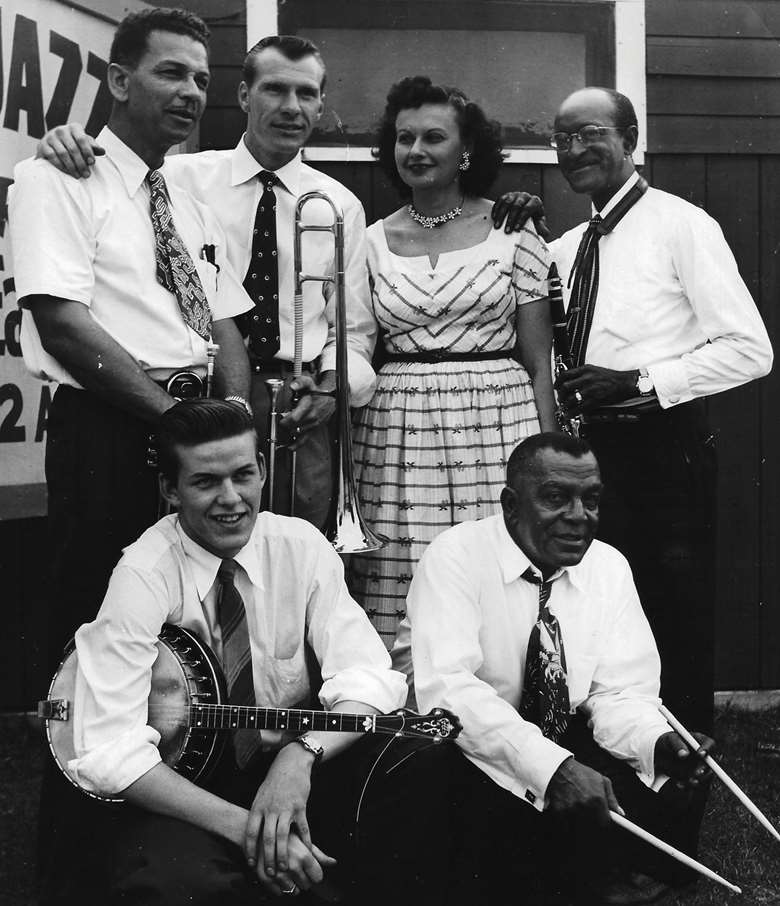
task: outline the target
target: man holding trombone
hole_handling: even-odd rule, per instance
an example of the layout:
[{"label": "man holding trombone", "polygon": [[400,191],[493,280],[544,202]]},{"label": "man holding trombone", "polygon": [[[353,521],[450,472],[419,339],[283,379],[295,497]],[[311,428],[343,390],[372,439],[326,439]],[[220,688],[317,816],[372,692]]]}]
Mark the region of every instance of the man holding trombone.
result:
[{"label": "man holding trombone", "polygon": [[[270,435],[272,399],[266,381],[283,381],[273,406],[278,412],[278,447],[274,458],[275,488],[268,487],[264,506],[272,493],[274,511],[299,516],[323,529],[331,508],[334,471],[329,423],[335,409],[335,313],[330,288],[310,283],[303,285],[303,314],[299,324],[302,374],[293,381],[295,352],[293,230],[297,197],[314,190],[327,194],[343,212],[347,338],[351,405],[363,405],[373,392],[374,373],[370,363],[375,333],[365,263],[365,214],[357,197],[335,180],[302,163],[301,152],[323,110],[326,73],[323,61],[315,44],[295,36],[272,36],[262,39],[247,53],[238,92],[239,107],[247,114],[247,131],[233,150],[177,155],[165,164],[169,176],[212,210],[226,234],[228,258],[256,306],[239,321],[247,343],[248,357],[222,356],[217,359],[217,376],[226,386],[246,388],[235,395],[251,408],[261,442]],[[81,128],[74,124],[53,129],[43,140],[39,154],[74,175],[87,175],[98,149]],[[309,274],[333,272],[333,235],[310,231],[302,241],[302,264]],[[307,206],[306,222],[332,223],[330,207],[320,199]],[[297,449],[296,487],[290,488],[290,443]]]}]

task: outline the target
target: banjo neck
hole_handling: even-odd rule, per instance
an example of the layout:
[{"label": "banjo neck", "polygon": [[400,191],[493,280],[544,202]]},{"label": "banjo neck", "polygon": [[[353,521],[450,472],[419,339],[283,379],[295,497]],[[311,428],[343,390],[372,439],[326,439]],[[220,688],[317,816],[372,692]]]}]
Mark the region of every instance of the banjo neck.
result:
[{"label": "banjo neck", "polygon": [[189,723],[191,727],[199,729],[222,730],[247,729],[295,732],[322,731],[364,733],[385,733],[441,739],[456,735],[455,724],[447,719],[452,716],[439,711],[424,716],[404,710],[391,714],[358,714],[333,711],[270,708],[254,706],[240,706],[228,704],[208,704],[199,702],[190,704]]}]

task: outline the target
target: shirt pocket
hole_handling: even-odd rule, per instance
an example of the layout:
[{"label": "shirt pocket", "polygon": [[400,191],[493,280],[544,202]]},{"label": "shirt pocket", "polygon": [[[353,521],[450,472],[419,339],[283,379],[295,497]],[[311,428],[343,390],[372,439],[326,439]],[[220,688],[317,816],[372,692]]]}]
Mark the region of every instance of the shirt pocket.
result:
[{"label": "shirt pocket", "polygon": [[197,274],[209,303],[213,303],[216,299],[218,286],[217,279],[218,270],[216,266],[204,259],[198,259],[194,261]]}]

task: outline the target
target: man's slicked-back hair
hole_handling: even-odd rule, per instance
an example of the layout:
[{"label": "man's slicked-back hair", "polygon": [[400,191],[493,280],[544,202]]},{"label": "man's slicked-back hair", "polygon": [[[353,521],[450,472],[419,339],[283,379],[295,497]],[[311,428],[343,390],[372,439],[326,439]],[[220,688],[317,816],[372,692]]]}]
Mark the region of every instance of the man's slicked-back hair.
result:
[{"label": "man's slicked-back hair", "polygon": [[248,87],[252,85],[257,74],[256,56],[267,48],[275,48],[289,60],[295,62],[307,56],[314,56],[322,69],[322,77],[320,83],[320,91],[324,93],[326,82],[326,70],[324,61],[317,46],[311,41],[303,37],[292,35],[271,35],[263,38],[254,45],[247,53],[244,60],[242,71],[242,78]]},{"label": "man's slicked-back hair", "polygon": [[109,61],[126,67],[135,68],[146,51],[149,34],[154,31],[165,31],[185,35],[202,44],[208,53],[210,33],[202,19],[186,9],[161,7],[145,9],[128,14],[119,24],[114,35],[110,51]]},{"label": "man's slicked-back hair", "polygon": [[156,437],[157,441],[158,462],[160,473],[173,482],[177,480],[180,462],[176,451],[180,446],[185,448],[251,433],[256,436],[252,419],[241,405],[219,399],[208,398],[179,401],[159,418]]},{"label": "man's slicked-back hair", "polygon": [[537,455],[546,450],[569,455],[578,459],[593,453],[592,449],[585,439],[571,437],[567,434],[556,432],[543,432],[524,439],[513,451],[507,463],[507,486],[514,488],[519,480],[534,472],[537,466]]}]

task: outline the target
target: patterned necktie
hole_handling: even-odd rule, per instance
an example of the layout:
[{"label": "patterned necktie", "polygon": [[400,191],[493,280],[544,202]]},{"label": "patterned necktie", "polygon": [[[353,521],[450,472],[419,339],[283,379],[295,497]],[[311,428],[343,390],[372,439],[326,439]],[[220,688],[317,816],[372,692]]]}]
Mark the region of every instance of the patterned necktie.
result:
[{"label": "patterned necktie", "polygon": [[565,731],[569,720],[570,702],[567,684],[565,652],[557,618],[551,614],[548,605],[552,585],[552,581],[541,581],[529,567],[521,577],[528,582],[539,586],[539,610],[537,620],[530,634],[526,659],[526,668],[519,712],[523,718],[538,725],[546,737],[557,743]]},{"label": "patterned necktie", "polygon": [[[248,628],[244,603],[234,581],[237,563],[230,558],[222,561],[217,574],[218,584],[217,613],[222,635],[222,659],[227,685],[229,703],[240,706],[255,706],[253,673]],[[237,729],[232,732],[237,765],[244,768],[260,744],[260,734],[255,730]]]},{"label": "patterned necktie", "polygon": [[240,322],[244,333],[249,333],[251,352],[264,359],[271,359],[280,348],[279,311],[279,286],[276,225],[276,198],[273,186],[279,182],[273,173],[262,171],[258,177],[263,186],[263,191],[258,204],[254,225],[250,263],[243,284],[255,306]]},{"label": "patterned necktie", "polygon": [[170,209],[168,191],[163,175],[157,169],[148,172],[146,179],[150,190],[150,210],[154,233],[158,282],[176,296],[184,322],[205,340],[210,340],[212,317],[207,298],[192,259],[175,227]]},{"label": "patterned necktie", "polygon": [[610,233],[629,210],[647,191],[648,183],[640,176],[634,185],[603,219],[598,213],[591,220],[581,240],[568,280],[568,286],[571,290],[568,312],[568,331],[574,368],[584,365],[589,335],[593,320],[599,284],[599,260],[598,243],[602,236]]}]

